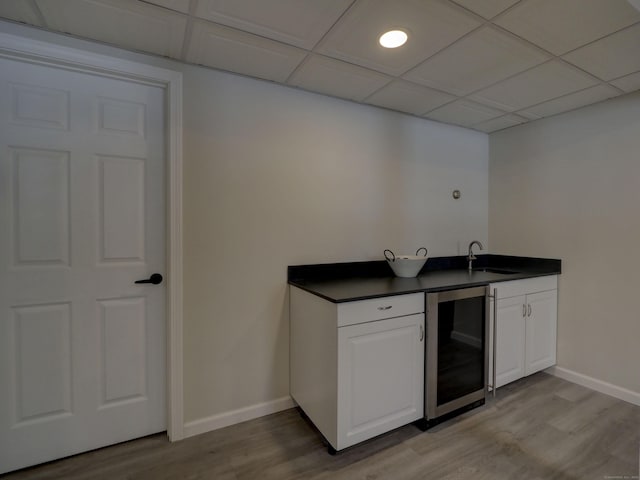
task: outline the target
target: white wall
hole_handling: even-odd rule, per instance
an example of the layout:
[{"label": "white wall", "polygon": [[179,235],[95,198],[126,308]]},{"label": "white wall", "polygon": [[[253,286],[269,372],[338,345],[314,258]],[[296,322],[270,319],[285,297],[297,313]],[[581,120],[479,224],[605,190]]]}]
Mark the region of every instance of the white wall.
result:
[{"label": "white wall", "polygon": [[[426,245],[431,256],[462,254],[472,239],[488,242],[488,138],[485,134],[305,92],[257,80],[124,51],[0,21],[0,30],[41,40],[179,70],[184,74],[185,311],[184,316],[185,419],[193,425],[204,419],[288,396],[288,309],[286,265],[381,259],[384,247],[406,254]],[[453,201],[451,191],[460,188],[463,198]]]},{"label": "white wall", "polygon": [[[286,280],[286,265],[381,259],[384,247],[407,253],[426,245],[431,255],[460,254],[471,239],[487,240],[488,136],[379,109],[311,94],[263,82],[190,67],[185,72],[186,239],[185,336],[186,394],[189,420],[288,395],[288,302]],[[462,191],[462,199],[456,202],[450,194],[456,187]]]},{"label": "white wall", "polygon": [[499,253],[559,258],[563,260],[563,272],[559,279],[558,366],[640,394],[640,311],[638,304],[640,281],[640,95],[635,93],[575,111],[492,134],[490,138],[490,238],[492,250]]}]

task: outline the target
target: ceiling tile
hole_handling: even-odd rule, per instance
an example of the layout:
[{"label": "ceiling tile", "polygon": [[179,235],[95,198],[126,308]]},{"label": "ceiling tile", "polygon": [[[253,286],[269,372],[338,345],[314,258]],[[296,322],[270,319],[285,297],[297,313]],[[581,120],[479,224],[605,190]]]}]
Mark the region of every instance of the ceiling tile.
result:
[{"label": "ceiling tile", "polygon": [[619,91],[607,85],[599,85],[558,98],[526,109],[518,113],[535,115],[539,117],[544,117],[575,109],[587,105],[599,102],[606,99],[620,95]]},{"label": "ceiling tile", "polygon": [[613,85],[627,92],[632,92],[640,89],[640,72],[635,72],[635,73],[619,78],[610,82]]},{"label": "ceiling tile", "polygon": [[26,23],[31,25],[42,26],[41,22],[37,14],[32,7],[32,2],[25,0],[14,0],[10,1],[0,1],[0,17],[6,18],[20,22]]},{"label": "ceiling tile", "polygon": [[504,129],[527,122],[528,120],[521,116],[514,114],[509,114],[504,116],[493,119],[474,125],[473,128],[484,132],[489,133]]},{"label": "ceiling tile", "polygon": [[188,13],[189,11],[190,0],[140,0],[144,2],[164,7],[173,10],[184,13]]},{"label": "ceiling tile", "polygon": [[139,2],[133,2],[125,0],[67,0],[59,2],[44,0],[36,0],[47,24],[54,29],[124,47],[176,58],[180,56],[183,43],[187,20],[186,16]]},{"label": "ceiling tile", "polygon": [[489,27],[484,27],[475,31],[432,57],[406,74],[405,78],[421,84],[459,95],[464,95],[497,82],[550,59],[550,56],[512,36]]},{"label": "ceiling tile", "polygon": [[560,55],[632,24],[640,20],[640,13],[623,0],[524,0],[493,22],[557,55]]},{"label": "ceiling tile", "polygon": [[[478,26],[480,22],[470,14],[458,7],[442,0],[359,0],[338,22],[321,43],[317,50],[321,53],[392,75],[400,75]],[[396,49],[385,49],[378,44],[378,37],[387,30],[400,28],[408,32],[409,38],[405,45]]]},{"label": "ceiling tile", "polygon": [[604,80],[610,80],[640,70],[640,23],[565,55],[563,59],[568,61]]},{"label": "ceiling tile", "polygon": [[557,60],[553,60],[524,72],[478,92],[470,96],[474,100],[500,108],[508,111],[517,110],[595,85],[597,81],[582,72]]},{"label": "ceiling tile", "polygon": [[534,114],[528,111],[524,110],[521,110],[517,112],[517,115],[521,116],[530,120],[536,120],[541,118],[543,117]]},{"label": "ceiling tile", "polygon": [[[0,17],[123,47],[297,86],[304,89],[488,131],[591,104],[616,95],[640,89],[640,13],[628,4],[636,0],[179,0],[0,0]],[[395,50],[382,49],[377,42],[380,33],[392,28],[404,28],[410,36],[407,45]]]},{"label": "ceiling tile", "polygon": [[264,0],[245,0],[241,2],[224,0],[200,0],[197,6],[196,15],[201,18],[243,30],[306,49],[312,49],[328,30],[351,4],[353,0],[269,0],[266,9]]},{"label": "ceiling tile", "polygon": [[452,0],[456,3],[488,19],[493,17],[520,0],[484,0],[480,1],[476,0]]},{"label": "ceiling tile", "polygon": [[443,122],[464,126],[470,126],[478,123],[484,121],[501,116],[506,112],[473,102],[465,99],[461,99],[432,111],[426,116],[431,119]]},{"label": "ceiling tile", "polygon": [[226,27],[198,20],[194,24],[186,61],[265,79],[284,82],[305,57],[306,51],[291,46]]},{"label": "ceiling tile", "polygon": [[337,60],[317,55],[311,55],[292,76],[288,83],[309,90],[352,100],[361,101],[389,82],[391,78],[383,74]]},{"label": "ceiling tile", "polygon": [[441,105],[456,99],[454,96],[425,87],[400,80],[396,80],[375,93],[366,99],[366,103],[414,114],[420,115]]}]

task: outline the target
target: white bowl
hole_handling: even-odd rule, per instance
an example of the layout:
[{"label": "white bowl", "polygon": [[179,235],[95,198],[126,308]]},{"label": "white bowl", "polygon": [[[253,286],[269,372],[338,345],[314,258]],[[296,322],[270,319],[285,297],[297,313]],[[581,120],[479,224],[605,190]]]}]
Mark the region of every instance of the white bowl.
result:
[{"label": "white bowl", "polygon": [[[406,278],[416,277],[426,262],[428,257],[426,255],[395,255],[389,250],[385,250],[385,258],[396,276]],[[386,255],[388,251],[391,255],[390,256]]]}]

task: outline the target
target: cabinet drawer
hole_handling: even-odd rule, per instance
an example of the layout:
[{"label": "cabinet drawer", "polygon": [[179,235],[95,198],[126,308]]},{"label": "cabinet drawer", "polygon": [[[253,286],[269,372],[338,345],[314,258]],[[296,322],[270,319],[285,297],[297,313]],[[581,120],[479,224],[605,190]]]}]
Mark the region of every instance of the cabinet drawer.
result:
[{"label": "cabinet drawer", "polygon": [[395,317],[420,313],[424,312],[424,293],[417,293],[405,295],[390,296],[365,300],[342,303],[338,304],[338,327]]},{"label": "cabinet drawer", "polygon": [[549,276],[535,277],[526,279],[502,282],[491,284],[491,294],[496,287],[498,299],[512,297],[537,292],[552,290],[558,289],[557,279],[557,275],[551,275]]}]

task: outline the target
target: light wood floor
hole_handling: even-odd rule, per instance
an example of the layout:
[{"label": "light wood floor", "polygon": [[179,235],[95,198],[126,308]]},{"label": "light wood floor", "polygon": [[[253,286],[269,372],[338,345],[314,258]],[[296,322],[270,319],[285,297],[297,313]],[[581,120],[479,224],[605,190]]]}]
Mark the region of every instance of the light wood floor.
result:
[{"label": "light wood floor", "polygon": [[170,444],[164,435],[155,435],[9,474],[6,480],[33,479],[97,480],[104,479],[212,479],[221,480],[352,479],[356,480],[447,479],[589,480],[593,479],[638,478],[638,459],[640,444],[640,408],[543,373],[540,373],[500,389],[495,401],[426,432],[409,425],[333,456],[328,455],[320,434],[293,409]]}]

